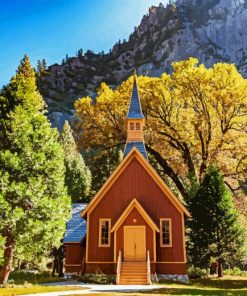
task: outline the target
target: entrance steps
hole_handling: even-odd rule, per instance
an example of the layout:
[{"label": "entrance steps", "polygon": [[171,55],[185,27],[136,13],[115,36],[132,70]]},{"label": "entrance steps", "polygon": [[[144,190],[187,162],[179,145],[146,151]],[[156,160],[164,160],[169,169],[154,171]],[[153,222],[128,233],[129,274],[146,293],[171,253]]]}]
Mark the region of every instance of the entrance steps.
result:
[{"label": "entrance steps", "polygon": [[120,275],[119,284],[122,285],[149,285],[148,278],[147,262],[122,262],[121,264]]}]

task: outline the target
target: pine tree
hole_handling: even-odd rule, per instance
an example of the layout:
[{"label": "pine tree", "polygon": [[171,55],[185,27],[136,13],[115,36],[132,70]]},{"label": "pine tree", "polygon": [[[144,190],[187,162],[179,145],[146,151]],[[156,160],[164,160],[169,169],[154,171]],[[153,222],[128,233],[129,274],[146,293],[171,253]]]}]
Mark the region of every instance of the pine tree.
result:
[{"label": "pine tree", "polygon": [[65,121],[62,132],[60,136],[60,142],[63,148],[65,156],[65,165],[66,169],[65,176],[65,183],[68,189],[68,194],[70,195],[73,202],[84,201],[88,201],[88,196],[90,192],[91,186],[91,173],[88,167],[86,166],[82,156],[78,151],[75,141],[73,137],[71,128],[68,122],[69,121]]},{"label": "pine tree", "polygon": [[83,49],[79,49],[77,52],[77,57],[80,58],[83,56]]},{"label": "pine tree", "polygon": [[58,246],[65,230],[65,224],[69,217],[70,207],[70,201],[64,185],[64,156],[62,148],[58,141],[58,133],[56,129],[51,128],[50,124],[44,114],[44,103],[36,87],[34,71],[26,55],[18,68],[16,76],[12,78],[9,86],[5,88],[0,99],[1,113],[5,115],[1,120],[0,147],[0,241],[3,245],[3,256],[0,260],[0,284],[6,283],[13,266],[13,258],[16,251],[23,254],[28,253],[35,257],[45,253],[53,246]]},{"label": "pine tree", "polygon": [[47,64],[45,59],[42,59],[42,64],[44,71],[47,69]]},{"label": "pine tree", "polygon": [[43,60],[38,60],[37,63],[37,72],[38,76],[41,76],[45,71],[47,67],[47,65],[45,59],[41,59]]},{"label": "pine tree", "polygon": [[29,59],[26,54],[20,62],[16,75],[12,77],[9,85],[4,87],[1,95],[0,114],[2,119],[5,118],[7,114],[14,109],[16,105],[22,104],[28,107],[29,104],[40,110],[44,108],[45,104],[41,96],[37,90],[36,80],[34,68],[32,67]]},{"label": "pine tree", "polygon": [[211,166],[208,170],[197,192],[194,197],[190,202],[190,210],[192,217],[191,221],[189,222],[190,232],[190,238],[189,251],[192,261],[195,266],[206,268],[208,267],[211,258],[217,259],[221,257],[227,260],[231,260],[231,258],[241,256],[241,252],[243,248],[244,239],[243,234],[243,230],[238,221],[238,214],[234,207],[232,196],[225,184],[222,176],[218,168]]}]

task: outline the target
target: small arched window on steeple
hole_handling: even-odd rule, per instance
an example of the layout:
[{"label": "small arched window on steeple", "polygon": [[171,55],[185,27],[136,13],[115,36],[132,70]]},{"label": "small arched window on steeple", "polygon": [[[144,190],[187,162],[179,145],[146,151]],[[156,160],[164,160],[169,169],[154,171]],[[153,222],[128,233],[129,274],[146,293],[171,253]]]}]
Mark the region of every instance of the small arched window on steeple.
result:
[{"label": "small arched window on steeple", "polygon": [[141,125],[140,122],[136,122],[136,130],[140,130],[141,129]]}]

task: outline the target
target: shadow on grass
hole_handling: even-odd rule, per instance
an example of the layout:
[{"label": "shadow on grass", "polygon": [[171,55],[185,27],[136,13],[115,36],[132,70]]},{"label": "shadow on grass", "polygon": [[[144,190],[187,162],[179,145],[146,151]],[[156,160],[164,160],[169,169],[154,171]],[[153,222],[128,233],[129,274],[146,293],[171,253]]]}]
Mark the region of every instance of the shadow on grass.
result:
[{"label": "shadow on grass", "polygon": [[[230,277],[228,278],[219,279],[217,278],[212,278],[195,280],[191,280],[189,284],[180,284],[172,282],[165,281],[164,283],[160,284],[159,288],[155,288],[151,290],[135,291],[127,291],[128,288],[126,286],[126,291],[112,290],[104,290],[104,294],[102,291],[95,289],[89,294],[85,295],[98,296],[122,296],[126,295],[128,296],[157,295],[178,295],[207,296],[247,296],[247,277]],[[69,296],[75,296],[74,294]]]},{"label": "shadow on grass", "polygon": [[235,280],[233,279],[208,279],[194,280],[196,281],[191,280],[191,284],[193,285],[205,287],[210,287],[222,289],[241,289],[246,288],[247,290],[247,278],[239,279],[239,278]]},{"label": "shadow on grass", "polygon": [[233,290],[228,289],[216,290],[212,289],[194,288],[160,288],[162,289],[157,289],[143,292],[138,294],[160,295],[186,295],[205,296],[205,295],[212,296],[246,296],[247,294],[247,289],[242,289],[244,290],[239,289]]},{"label": "shadow on grass", "polygon": [[15,271],[10,274],[9,281],[11,283],[13,283],[17,285],[22,285],[26,283],[36,284],[40,284],[52,282],[59,282],[64,281],[64,279],[56,277],[53,278],[49,272],[34,273],[21,271]]},{"label": "shadow on grass", "polygon": [[68,296],[72,296],[104,296],[129,296],[156,295],[160,295],[158,296],[169,295],[182,295],[187,296],[185,295],[198,296],[246,296],[247,294],[247,290],[215,290],[193,289],[188,289],[180,288],[182,289],[174,288],[169,288],[165,289],[163,288],[161,289],[153,290],[138,292],[125,292],[125,293],[117,291],[111,291],[102,293],[98,292],[87,294],[72,294]]}]

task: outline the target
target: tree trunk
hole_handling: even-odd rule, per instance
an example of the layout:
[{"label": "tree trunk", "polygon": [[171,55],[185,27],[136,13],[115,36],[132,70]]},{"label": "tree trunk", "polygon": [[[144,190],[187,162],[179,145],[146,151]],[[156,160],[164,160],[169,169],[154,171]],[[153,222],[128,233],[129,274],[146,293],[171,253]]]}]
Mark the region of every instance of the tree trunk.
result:
[{"label": "tree trunk", "polygon": [[14,250],[15,242],[13,238],[8,236],[5,244],[4,257],[4,262],[2,266],[0,268],[0,285],[4,285],[7,284],[9,275],[12,270],[12,266],[13,260]]},{"label": "tree trunk", "polygon": [[167,175],[171,178],[177,187],[177,189],[178,189],[185,200],[186,202],[189,200],[189,196],[187,191],[185,187],[181,181],[178,176],[169,165],[167,161],[156,151],[149,146],[147,145],[146,147],[147,151],[151,153]]},{"label": "tree trunk", "polygon": [[217,260],[218,264],[218,277],[223,277],[223,267],[224,259],[222,258],[220,258]]}]

